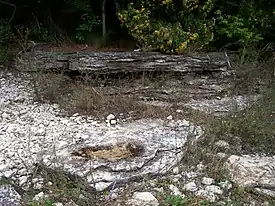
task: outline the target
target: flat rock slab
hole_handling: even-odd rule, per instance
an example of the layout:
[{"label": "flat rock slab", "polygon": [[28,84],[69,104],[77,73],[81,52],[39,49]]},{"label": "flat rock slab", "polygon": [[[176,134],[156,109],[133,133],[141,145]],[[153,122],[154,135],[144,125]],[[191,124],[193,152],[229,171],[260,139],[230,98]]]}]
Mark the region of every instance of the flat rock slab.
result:
[{"label": "flat rock slab", "polygon": [[[35,163],[43,163],[50,168],[61,167],[72,174],[80,176],[84,178],[92,185],[96,184],[97,189],[101,189],[115,182],[124,182],[134,178],[140,178],[147,174],[156,175],[165,173],[184,157],[185,145],[190,136],[194,137],[193,141],[202,136],[202,129],[185,120],[173,121],[168,121],[149,119],[144,119],[130,123],[119,124],[113,127],[108,127],[106,123],[101,123],[87,117],[76,115],[69,117],[60,116],[60,111],[58,105],[42,104],[34,103],[32,99],[32,90],[29,86],[29,82],[21,77],[16,77],[11,74],[0,77],[1,88],[0,93],[0,106],[0,169],[1,175],[14,179],[21,185],[25,185],[31,173]],[[140,155],[123,160],[112,162],[101,159],[86,160],[81,157],[72,156],[73,152],[84,147],[90,146],[95,147],[110,146],[129,142],[134,142],[143,146],[143,151]]]},{"label": "flat rock slab", "polygon": [[189,102],[182,105],[184,105],[190,108],[204,112],[210,114],[214,114],[215,116],[219,116],[227,114],[231,112],[232,111],[239,111],[243,110],[248,107],[254,102],[258,100],[260,97],[260,95],[245,95],[242,96],[238,95],[240,96],[235,96],[220,98],[205,100],[192,100]]},{"label": "flat rock slab", "polygon": [[[121,126],[113,128],[108,128],[102,124],[99,128],[86,129],[83,134],[86,138],[80,143],[76,145],[69,142],[62,148],[56,150],[56,155],[45,154],[48,158],[43,158],[45,163],[50,166],[54,163],[54,159],[58,159],[58,164],[65,167],[63,168],[68,172],[86,178],[91,185],[96,184],[97,190],[103,185],[114,183],[126,182],[128,180],[141,178],[146,175],[152,175],[165,174],[184,157],[185,145],[188,139],[188,136],[191,135],[198,139],[202,134],[200,127],[196,127],[184,120],[166,122],[162,120],[157,120],[143,119],[131,123],[127,123]],[[86,161],[81,157],[75,157],[71,155],[71,152],[81,148],[89,146],[94,148],[98,146],[109,145],[115,145],[128,142],[134,142],[142,146],[144,151],[137,156],[115,161],[109,161],[105,159],[97,158]]]},{"label": "flat rock slab", "polygon": [[229,170],[231,175],[232,181],[239,185],[243,187],[249,188],[256,189],[260,192],[275,197],[275,156],[271,157],[252,156],[246,155],[243,156],[231,155],[228,160],[225,166]]},{"label": "flat rock slab", "polygon": [[30,71],[30,63],[32,68],[38,68],[45,71],[50,70],[57,70],[66,71],[64,70],[97,73],[102,73],[106,74],[111,73],[146,72],[150,71],[183,72],[198,72],[207,71],[218,72],[227,70],[227,59],[224,53],[216,53],[198,54],[190,56],[176,55],[165,55],[155,52],[76,52],[72,53],[64,52],[54,52],[32,51],[34,52],[27,53],[21,56],[16,62],[16,66],[21,70],[24,68]]}]

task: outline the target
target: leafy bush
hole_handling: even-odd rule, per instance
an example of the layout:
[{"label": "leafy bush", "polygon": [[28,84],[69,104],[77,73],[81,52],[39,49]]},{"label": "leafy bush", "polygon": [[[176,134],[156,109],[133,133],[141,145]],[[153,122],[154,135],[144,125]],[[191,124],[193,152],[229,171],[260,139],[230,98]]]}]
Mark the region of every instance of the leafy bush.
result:
[{"label": "leafy bush", "polygon": [[[266,8],[257,2],[255,1],[242,0],[241,2],[235,2],[230,5],[229,3],[219,7],[215,14],[217,18],[218,23],[216,29],[219,38],[226,37],[228,42],[235,43],[240,46],[244,48],[252,44],[256,44],[263,40],[265,35],[267,34],[268,30],[272,29],[272,10],[268,11],[268,8]],[[227,7],[231,8],[229,11]]]},{"label": "leafy bush", "polygon": [[49,29],[45,23],[39,22],[41,23],[39,23],[30,29],[30,33],[29,34],[32,39],[42,42],[54,42],[56,39],[54,33]]},{"label": "leafy bush", "polygon": [[92,12],[87,12],[89,13],[84,13],[81,17],[81,24],[76,28],[77,32],[76,35],[76,39],[80,42],[85,42],[87,40],[91,33],[94,28],[94,27],[98,26],[101,22]]},{"label": "leafy bush", "polygon": [[87,41],[90,36],[93,29],[99,25],[100,25],[101,21],[93,12],[91,5],[91,2],[88,0],[77,0],[68,2],[71,6],[75,13],[81,13],[78,26],[76,27],[76,31],[75,38],[77,41],[82,43]]},{"label": "leafy bush", "polygon": [[[159,5],[142,2],[141,8],[137,9],[132,2],[130,5],[129,3],[127,9],[121,9],[117,14],[122,25],[128,29],[130,35],[134,37],[139,44],[143,47],[150,50],[157,50],[166,53],[183,53],[188,46],[202,47],[208,44],[212,39],[213,21],[206,20],[206,18],[212,7],[212,0],[206,1],[204,5],[199,7],[197,2],[190,5],[185,5],[182,11],[177,13],[174,5],[171,0],[167,0],[160,3]],[[156,19],[157,13],[160,12],[164,12],[168,15],[172,15],[173,21],[168,21],[165,19]],[[199,10],[200,15],[196,16],[192,13],[195,10]]]}]

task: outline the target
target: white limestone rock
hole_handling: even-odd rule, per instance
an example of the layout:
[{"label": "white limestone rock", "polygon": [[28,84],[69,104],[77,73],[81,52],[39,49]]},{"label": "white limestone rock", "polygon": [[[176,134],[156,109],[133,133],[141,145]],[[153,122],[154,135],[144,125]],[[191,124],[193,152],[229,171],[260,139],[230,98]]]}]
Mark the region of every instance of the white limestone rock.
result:
[{"label": "white limestone rock", "polygon": [[33,197],[34,202],[35,201],[39,201],[45,199],[47,196],[43,193],[45,192],[41,192],[37,194]]},{"label": "white limestone rock", "polygon": [[0,188],[0,205],[6,206],[4,205],[11,206],[19,206],[21,205],[20,200],[21,202],[21,195],[16,191],[15,190],[12,186],[8,185],[1,185]]},{"label": "white limestone rock", "polygon": [[195,182],[190,182],[184,185],[184,189],[188,191],[194,192],[198,190],[198,188]]},{"label": "white limestone rock", "polygon": [[147,192],[135,192],[132,197],[128,202],[128,205],[135,206],[158,206],[159,204],[158,200],[151,194],[153,193]]},{"label": "white limestone rock", "polygon": [[230,190],[233,186],[231,182],[227,180],[220,182],[217,184],[222,188],[226,190]]},{"label": "white limestone rock", "polygon": [[172,120],[174,118],[172,117],[174,116],[170,115],[165,118],[168,120]]},{"label": "white limestone rock", "polygon": [[117,124],[117,120],[113,119],[111,120],[110,121],[111,126],[112,125],[116,125]]},{"label": "white limestone rock", "polygon": [[275,156],[270,157],[260,156],[256,156],[242,155],[244,156],[231,155],[225,165],[225,168],[229,170],[231,177],[232,181],[237,184],[243,187],[257,187],[257,185],[261,187],[262,187],[266,186],[271,188],[274,187],[275,189]]},{"label": "white limestone rock", "polygon": [[206,186],[205,190],[211,193],[218,194],[219,195],[223,194],[223,192],[219,186],[213,185],[208,185],[210,186]]},{"label": "white limestone rock", "polygon": [[[189,132],[194,132],[195,137],[200,138],[203,132],[201,128],[185,120],[169,121],[164,121],[160,119],[143,119],[125,123],[120,127],[112,127],[108,128],[105,123],[93,122],[84,120],[83,117],[76,113],[71,117],[60,115],[59,105],[34,102],[33,91],[28,76],[23,74],[15,77],[11,74],[5,76],[0,70],[0,113],[0,175],[13,178],[18,181],[21,176],[21,184],[25,184],[26,180],[33,171],[35,163],[40,162],[53,169],[60,166],[67,172],[88,179],[89,184],[96,182],[97,189],[101,190],[116,181],[126,181],[131,178],[137,176],[141,177],[149,173],[154,174],[164,174],[172,170],[184,156],[184,147],[188,139]],[[79,161],[80,157],[74,157],[71,153],[77,149],[88,146],[97,147],[95,146],[113,145],[135,141],[142,145],[144,150],[138,157],[131,157],[131,160],[123,160],[116,162],[105,161],[101,158],[89,161]],[[89,179],[87,177],[92,168],[94,175],[94,179]],[[106,119],[115,119],[113,114]],[[96,168],[110,168],[105,171]]]},{"label": "white limestone rock", "polygon": [[202,182],[202,184],[206,185],[210,185],[214,183],[214,179],[213,178],[203,177]]},{"label": "white limestone rock", "polygon": [[183,192],[180,192],[179,188],[172,184],[171,183],[168,187],[170,191],[171,191],[173,195],[183,197],[181,198],[185,198],[185,195],[181,193]]},{"label": "white limestone rock", "polygon": [[114,120],[115,119],[115,115],[111,114],[109,114],[106,118],[107,121]]},{"label": "white limestone rock", "polygon": [[54,206],[63,206],[63,204],[59,202],[51,204]]},{"label": "white limestone rock", "polygon": [[174,167],[172,171],[174,175],[175,173],[176,175],[179,174],[179,167]]}]

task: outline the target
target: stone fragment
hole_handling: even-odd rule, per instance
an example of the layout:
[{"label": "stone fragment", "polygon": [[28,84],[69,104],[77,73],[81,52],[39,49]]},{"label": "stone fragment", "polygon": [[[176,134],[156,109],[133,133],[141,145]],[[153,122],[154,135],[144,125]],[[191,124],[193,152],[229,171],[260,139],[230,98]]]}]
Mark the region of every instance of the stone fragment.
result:
[{"label": "stone fragment", "polygon": [[201,171],[205,169],[207,167],[201,163],[200,163],[196,166],[198,171]]},{"label": "stone fragment", "polygon": [[158,200],[151,194],[153,193],[147,192],[135,192],[130,200],[128,201],[129,205],[134,206],[158,206],[159,204]]},{"label": "stone fragment", "polygon": [[111,120],[110,121],[111,126],[112,125],[116,125],[117,124],[117,120],[113,119]]},{"label": "stone fragment", "polygon": [[188,183],[184,185],[184,189],[188,191],[194,192],[198,190],[197,186],[195,182],[191,182],[189,183]]},{"label": "stone fragment", "polygon": [[55,203],[53,203],[52,206],[63,206],[63,204],[59,202]]},{"label": "stone fragment", "polygon": [[206,186],[205,190],[212,193],[220,195],[224,193],[223,192],[219,186],[213,185],[208,185],[210,186]]},{"label": "stone fragment", "polygon": [[179,174],[179,167],[174,167],[172,171],[174,175],[175,174]]},{"label": "stone fragment", "polygon": [[233,186],[231,182],[227,180],[220,182],[217,184],[222,188],[228,190],[230,190]]},{"label": "stone fragment", "polygon": [[168,120],[172,120],[174,118],[172,117],[174,116],[170,115],[165,118]]},{"label": "stone fragment", "polygon": [[239,185],[243,187],[255,188],[259,187],[264,188],[275,188],[275,156],[268,157],[266,156],[256,156],[242,155],[244,156],[231,155],[228,159],[224,167],[229,170],[232,182]]},{"label": "stone fragment", "polygon": [[45,196],[44,192],[41,192],[37,194],[33,197],[34,202],[35,201],[39,201],[45,199],[46,195]]},{"label": "stone fragment", "polygon": [[115,115],[111,114],[109,114],[106,118],[107,122],[108,121],[115,119]]},{"label": "stone fragment", "polygon": [[40,136],[45,136],[46,132],[46,129],[43,127],[39,128],[35,133],[35,135]]},{"label": "stone fragment", "polygon": [[180,197],[185,198],[185,195],[181,193],[179,189],[177,189],[179,188],[174,185],[172,184],[171,183],[168,187],[170,191],[171,191],[173,195],[178,196],[182,196]]},{"label": "stone fragment", "polygon": [[202,182],[202,184],[206,185],[210,185],[214,183],[214,179],[213,178],[203,177]]}]

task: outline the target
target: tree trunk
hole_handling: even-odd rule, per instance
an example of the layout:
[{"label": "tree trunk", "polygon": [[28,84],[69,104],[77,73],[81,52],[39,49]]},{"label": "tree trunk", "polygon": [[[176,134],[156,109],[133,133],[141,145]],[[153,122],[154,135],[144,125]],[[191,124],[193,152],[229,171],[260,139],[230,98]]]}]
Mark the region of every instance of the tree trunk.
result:
[{"label": "tree trunk", "polygon": [[105,37],[106,35],[106,13],[105,12],[106,0],[103,0],[102,3],[102,36]]}]

